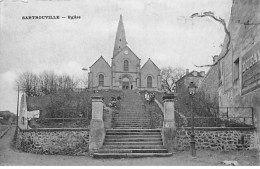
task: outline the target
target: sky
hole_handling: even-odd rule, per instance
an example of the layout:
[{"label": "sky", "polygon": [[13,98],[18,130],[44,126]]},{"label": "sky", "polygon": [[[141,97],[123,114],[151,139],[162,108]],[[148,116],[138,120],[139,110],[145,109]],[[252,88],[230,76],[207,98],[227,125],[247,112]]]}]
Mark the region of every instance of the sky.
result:
[{"label": "sky", "polygon": [[[0,111],[9,110],[14,113],[16,112],[17,96],[17,92],[15,89],[15,82],[20,73],[27,71],[31,71],[37,73],[47,70],[52,70],[58,74],[66,74],[83,79],[87,79],[87,72],[81,70],[83,67],[88,68],[102,55],[109,64],[111,63],[117,27],[120,14],[122,14],[128,45],[141,60],[141,66],[150,58],[160,68],[170,66],[199,71],[207,71],[209,68],[198,68],[193,65],[212,64],[212,56],[220,54],[221,48],[220,46],[223,42],[225,33],[221,24],[209,18],[190,18],[191,14],[198,12],[212,11],[218,16],[224,19],[228,23],[231,11],[232,0],[115,0],[7,0],[0,0]],[[67,18],[56,20],[26,20],[21,18],[25,16],[61,16],[66,17],[76,15],[81,18],[72,20]]]}]

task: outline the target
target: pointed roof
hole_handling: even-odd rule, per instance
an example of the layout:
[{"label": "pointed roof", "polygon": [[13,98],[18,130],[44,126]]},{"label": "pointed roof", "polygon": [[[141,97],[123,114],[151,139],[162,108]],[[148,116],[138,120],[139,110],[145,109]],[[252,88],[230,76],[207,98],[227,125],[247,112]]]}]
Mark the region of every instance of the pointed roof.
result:
[{"label": "pointed roof", "polygon": [[126,47],[122,48],[122,50],[114,57],[111,58],[113,59],[121,53],[126,49],[128,49],[137,59],[142,60],[129,48],[131,47],[125,46]]},{"label": "pointed roof", "polygon": [[151,63],[160,71],[160,70],[154,62],[149,58],[145,64],[143,65],[141,69],[143,69],[147,63],[148,65],[149,61]]},{"label": "pointed roof", "polygon": [[101,55],[99,59],[95,60],[97,61],[93,63],[90,67],[90,68],[94,66],[99,60],[103,60],[110,68],[110,66],[106,60],[104,59],[102,55]]},{"label": "pointed roof", "polygon": [[120,15],[120,19],[118,25],[116,36],[115,42],[114,46],[113,57],[117,55],[127,44],[126,40],[125,31],[123,23],[122,15]]}]

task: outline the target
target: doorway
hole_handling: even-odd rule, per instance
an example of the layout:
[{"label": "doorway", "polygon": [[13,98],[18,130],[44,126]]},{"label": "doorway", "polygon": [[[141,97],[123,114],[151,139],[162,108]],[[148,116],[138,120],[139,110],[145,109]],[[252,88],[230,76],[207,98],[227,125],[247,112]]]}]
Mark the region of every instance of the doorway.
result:
[{"label": "doorway", "polygon": [[124,90],[128,90],[129,88],[129,82],[122,82],[122,89]]}]

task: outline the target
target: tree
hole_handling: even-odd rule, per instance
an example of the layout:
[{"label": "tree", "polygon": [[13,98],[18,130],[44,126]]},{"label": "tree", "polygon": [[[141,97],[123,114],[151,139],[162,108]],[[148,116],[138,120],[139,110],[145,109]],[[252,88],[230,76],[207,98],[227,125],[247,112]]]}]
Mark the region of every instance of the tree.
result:
[{"label": "tree", "polygon": [[39,84],[39,80],[38,76],[31,72],[27,71],[28,72],[25,72],[19,75],[17,82],[17,85],[19,85],[21,91],[24,91],[28,96],[32,96],[36,95],[37,91],[38,93],[39,87],[38,89]]},{"label": "tree", "polygon": [[162,87],[165,91],[170,92],[174,91],[175,86],[175,82],[179,79],[185,74],[185,70],[184,69],[180,67],[175,67],[170,66],[162,68],[161,74],[162,80]]},{"label": "tree", "polygon": [[[191,108],[191,97],[187,89],[183,89],[183,90],[179,92],[176,98],[175,103],[175,107],[177,111],[178,112],[182,114],[186,117],[191,117],[191,109],[193,112],[195,117],[203,117],[201,118],[197,118],[195,121],[195,126],[211,127],[215,125],[216,127],[216,121],[215,121],[219,114],[218,113],[218,104],[215,100],[213,101],[207,97],[205,93],[202,89],[202,91],[198,91],[193,97],[193,103]],[[192,118],[188,118],[188,123],[190,123]],[[208,117],[209,118],[204,118],[204,117]]]},{"label": "tree", "polygon": [[39,96],[46,95],[57,92],[58,91],[72,91],[77,87],[79,80],[73,78],[68,75],[64,74],[65,75],[57,75],[52,71],[44,71],[38,75],[31,72],[25,72],[19,75],[17,82],[19,86],[21,91],[23,91],[29,96]]},{"label": "tree", "polygon": [[224,19],[216,16],[215,15],[213,12],[209,11],[208,12],[204,12],[199,14],[200,13],[195,13],[190,16],[192,18],[199,17],[203,18],[201,17],[209,17],[222,24],[223,27],[228,39],[227,40],[226,47],[225,45],[226,50],[225,48],[225,53],[220,57],[219,57],[217,61],[212,64],[208,65],[204,65],[200,66],[194,65],[197,67],[209,67],[217,65],[220,61],[221,60],[227,55],[230,49],[229,48],[231,41],[231,35],[227,28],[227,27],[226,23]]}]

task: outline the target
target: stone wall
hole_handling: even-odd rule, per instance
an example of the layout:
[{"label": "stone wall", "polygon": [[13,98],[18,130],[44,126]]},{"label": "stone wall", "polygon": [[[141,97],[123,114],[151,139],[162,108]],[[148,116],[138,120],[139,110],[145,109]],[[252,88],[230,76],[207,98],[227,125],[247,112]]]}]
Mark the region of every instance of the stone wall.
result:
[{"label": "stone wall", "polygon": [[215,100],[218,104],[218,98],[219,80],[219,64],[216,65],[210,68],[208,72],[205,77],[201,83],[199,87],[199,90],[203,90],[205,93],[207,98],[210,99],[211,102],[215,102]]},{"label": "stone wall", "polygon": [[16,143],[16,147],[21,150],[25,152],[35,153],[40,154],[49,154],[54,155],[52,154],[67,155],[86,155],[88,154],[89,144],[89,130],[87,129],[36,129],[24,130],[18,129]]},{"label": "stone wall", "polygon": [[[256,141],[260,150],[260,133],[259,135],[260,127],[260,86],[259,84],[260,80],[259,76],[260,70],[259,47],[260,47],[260,26],[259,22],[260,16],[259,10],[260,6],[260,0],[252,0],[248,1],[240,0],[233,0],[233,4],[231,10],[231,14],[228,26],[228,31],[229,29],[231,35],[231,39],[229,47],[229,52],[225,56],[220,62],[220,78],[219,95],[219,107],[253,107],[254,109],[255,125],[257,129]],[[226,52],[226,45],[229,39],[226,37],[223,43],[224,48],[222,50],[219,57],[220,59]],[[241,116],[241,112],[234,111],[233,115]]]},{"label": "stone wall", "polygon": [[[239,150],[253,148],[255,147],[254,142],[254,129],[250,128],[199,128],[195,130],[196,149],[201,149],[222,150]],[[189,150],[190,148],[190,138],[191,130],[190,128],[186,128],[184,129],[178,129],[177,132],[177,147],[176,145],[177,150]]]}]

